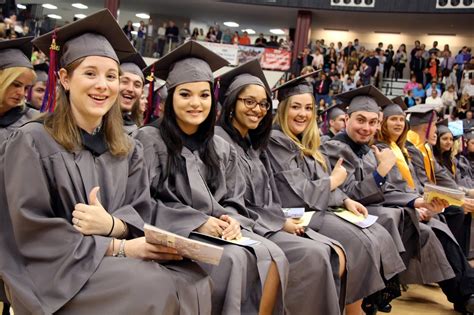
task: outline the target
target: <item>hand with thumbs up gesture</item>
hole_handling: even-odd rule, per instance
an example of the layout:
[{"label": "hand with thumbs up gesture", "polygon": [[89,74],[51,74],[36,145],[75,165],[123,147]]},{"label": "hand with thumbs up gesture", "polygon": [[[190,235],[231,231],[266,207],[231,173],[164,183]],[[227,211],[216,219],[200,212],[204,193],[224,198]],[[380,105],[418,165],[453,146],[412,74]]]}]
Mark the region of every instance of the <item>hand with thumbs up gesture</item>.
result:
[{"label": "hand with thumbs up gesture", "polygon": [[330,176],[330,179],[331,191],[335,190],[338,187],[343,184],[347,177],[347,170],[342,166],[343,160],[344,162],[343,158],[339,158],[339,159],[335,165]]},{"label": "hand with thumbs up gesture", "polygon": [[383,177],[385,177],[396,163],[397,160],[395,155],[392,150],[388,148],[381,150],[375,146],[373,144],[372,148],[378,163],[377,172]]},{"label": "hand with thumbs up gesture", "polygon": [[97,195],[100,187],[94,187],[89,194],[89,204],[79,203],[75,205],[75,208],[72,214],[73,216],[72,222],[74,227],[80,232],[85,235],[108,235],[111,230],[113,224],[112,222],[113,218],[104,208],[99,201]]}]

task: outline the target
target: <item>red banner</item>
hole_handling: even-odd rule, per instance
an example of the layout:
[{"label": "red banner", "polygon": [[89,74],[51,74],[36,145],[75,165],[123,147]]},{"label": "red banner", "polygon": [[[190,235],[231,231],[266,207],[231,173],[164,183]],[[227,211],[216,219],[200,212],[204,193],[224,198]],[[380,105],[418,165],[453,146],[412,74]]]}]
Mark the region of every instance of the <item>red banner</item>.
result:
[{"label": "red banner", "polygon": [[262,55],[260,61],[261,65],[263,69],[271,70],[286,71],[290,69],[291,63],[291,51],[286,50],[282,49],[266,48]]}]

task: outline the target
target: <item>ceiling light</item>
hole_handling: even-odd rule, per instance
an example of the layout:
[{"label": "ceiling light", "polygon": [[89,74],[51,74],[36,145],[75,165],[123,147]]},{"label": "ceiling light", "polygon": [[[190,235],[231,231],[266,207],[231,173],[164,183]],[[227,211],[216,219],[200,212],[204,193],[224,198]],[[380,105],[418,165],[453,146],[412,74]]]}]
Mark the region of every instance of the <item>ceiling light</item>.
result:
[{"label": "ceiling light", "polygon": [[23,9],[21,10],[28,8],[26,6],[21,4],[17,4],[17,8],[19,9]]},{"label": "ceiling light", "polygon": [[251,35],[256,34],[256,31],[252,29],[243,29],[242,32],[246,32]]},{"label": "ceiling light", "polygon": [[145,13],[140,13],[136,14],[136,17],[143,19],[150,19],[150,15],[149,15]]},{"label": "ceiling light", "polygon": [[281,29],[270,29],[270,32],[277,35],[284,35],[285,33],[286,32]]},{"label": "ceiling light", "polygon": [[222,23],[226,26],[231,27],[239,27],[239,24],[235,22],[229,21],[227,22]]},{"label": "ceiling light", "polygon": [[81,3],[73,3],[72,6],[79,9],[88,9],[88,6],[85,5]]},{"label": "ceiling light", "polygon": [[138,22],[134,23],[131,25],[135,27],[140,27],[140,23]]},{"label": "ceiling light", "polygon": [[56,19],[62,19],[62,17],[58,15],[54,14],[49,14],[47,15],[49,18]]},{"label": "ceiling light", "polygon": [[73,16],[79,19],[82,19],[88,16],[84,14],[76,14]]},{"label": "ceiling light", "polygon": [[349,32],[349,30],[348,29],[336,28],[324,28],[324,30],[329,31],[345,32]]},{"label": "ceiling light", "polygon": [[57,6],[47,3],[45,4],[44,4],[41,6],[47,9],[51,9],[53,10],[57,9]]}]

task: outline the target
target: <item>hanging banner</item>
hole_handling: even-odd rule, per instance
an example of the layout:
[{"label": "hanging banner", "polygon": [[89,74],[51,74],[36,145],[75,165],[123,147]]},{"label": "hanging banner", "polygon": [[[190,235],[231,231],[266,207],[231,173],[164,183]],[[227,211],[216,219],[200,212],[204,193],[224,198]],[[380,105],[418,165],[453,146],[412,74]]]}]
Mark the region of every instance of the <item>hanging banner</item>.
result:
[{"label": "hanging banner", "polygon": [[273,70],[286,71],[290,69],[291,63],[291,51],[285,50],[283,49],[265,48],[265,50],[261,57],[260,62],[263,69]]},{"label": "hanging banner", "polygon": [[215,43],[203,41],[199,41],[200,45],[201,44],[212,51],[228,61],[231,65],[235,66],[238,65],[238,58],[239,46],[235,45],[225,44]]}]

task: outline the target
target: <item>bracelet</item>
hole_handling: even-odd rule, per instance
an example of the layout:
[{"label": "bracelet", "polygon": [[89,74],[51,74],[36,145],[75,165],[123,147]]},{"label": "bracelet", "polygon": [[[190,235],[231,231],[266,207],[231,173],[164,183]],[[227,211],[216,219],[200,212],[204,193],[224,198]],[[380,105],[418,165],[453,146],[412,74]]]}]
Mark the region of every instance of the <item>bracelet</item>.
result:
[{"label": "bracelet", "polygon": [[125,239],[127,235],[125,234],[129,234],[127,232],[128,228],[127,230],[127,225],[122,219],[121,221],[123,225],[123,227],[120,237]]},{"label": "bracelet", "polygon": [[115,238],[112,238],[112,256],[114,257],[117,255],[114,253],[115,247],[115,243],[114,245]]},{"label": "bracelet", "polygon": [[112,226],[109,232],[106,236],[108,237],[112,235],[110,234],[112,234],[114,229],[115,223],[114,217],[110,214],[110,215],[112,219]]},{"label": "bracelet", "polygon": [[122,239],[119,246],[119,250],[117,254],[116,253],[115,257],[122,257],[120,258],[126,257],[125,250],[125,244],[126,240],[124,239]]}]

